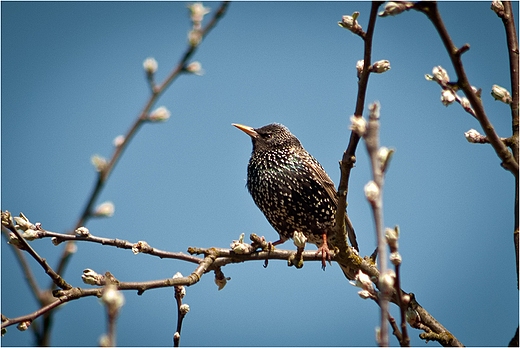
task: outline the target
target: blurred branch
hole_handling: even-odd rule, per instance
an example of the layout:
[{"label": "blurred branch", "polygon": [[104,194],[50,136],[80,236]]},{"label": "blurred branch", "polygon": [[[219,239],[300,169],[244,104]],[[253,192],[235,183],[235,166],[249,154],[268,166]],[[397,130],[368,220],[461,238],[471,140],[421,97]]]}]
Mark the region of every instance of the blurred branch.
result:
[{"label": "blurred branch", "polygon": [[[196,51],[200,43],[224,15],[230,3],[226,1],[222,3],[213,17],[204,28],[199,31],[200,35],[200,41],[195,44],[189,44],[185,52],[175,67],[164,81],[163,83],[153,89],[152,93],[141,112],[124,137],[123,142],[116,147],[113,154],[107,164],[99,173],[94,187],[87,201],[87,203],[74,229],[84,226],[91,215],[93,206],[113,169],[126,148],[133,137],[139,129],[148,119],[149,112],[159,97],[172,83],[181,73],[185,72],[186,66],[188,61]],[[58,269],[60,273],[64,270],[70,256],[69,250],[66,247],[60,259]]]},{"label": "blurred branch", "polygon": [[[40,302],[40,305],[44,305],[43,304],[40,294],[41,292],[40,288],[28,263],[24,253],[18,248],[12,248],[22,268],[22,270],[25,276],[26,281],[27,281],[32,293],[37,301]],[[2,231],[7,240],[9,240],[9,231],[6,227],[2,226]]]},{"label": "blurred branch", "polygon": [[388,335],[388,328],[387,323],[389,310],[388,297],[389,290],[383,276],[386,279],[388,271],[387,264],[387,246],[384,238],[383,205],[382,194],[383,190],[384,178],[379,152],[379,129],[380,107],[378,103],[374,103],[369,106],[370,111],[368,123],[366,127],[366,131],[362,134],[358,132],[358,135],[363,136],[371,165],[373,181],[370,181],[365,187],[365,194],[371,206],[374,220],[377,244],[377,248],[379,256],[379,266],[380,276],[378,281],[382,289],[380,298],[378,303],[381,309],[381,316],[380,333],[378,339],[378,344],[383,347],[389,346]]},{"label": "blurred branch", "polygon": [[31,322],[40,316],[44,315],[50,312],[57,307],[63,303],[69,302],[83,297],[94,296],[100,297],[101,295],[102,288],[96,289],[91,289],[74,288],[67,290],[59,290],[64,292],[55,300],[49,304],[45,306],[40,308],[34,312],[26,315],[14,318],[9,318],[3,317],[7,320],[3,320],[1,326],[2,329],[15,324],[28,321]]},{"label": "blurred branch", "polygon": [[[154,121],[150,114],[150,111],[160,96],[172,83],[181,73],[193,73],[187,69],[187,65],[188,61],[196,51],[199,45],[205,37],[225,14],[230,2],[223,2],[208,23],[203,28],[201,25],[202,17],[195,19],[192,12],[193,32],[196,32],[198,38],[195,42],[190,37],[190,41],[186,50],[177,64],[161,85],[157,86],[147,70],[148,79],[152,92],[142,110],[125,135],[116,146],[111,158],[101,166],[98,167],[98,176],[94,186],[87,200],[85,207],[75,225],[74,230],[85,225],[89,218],[93,216],[93,207],[117,162],[136,133],[145,122]],[[64,274],[66,268],[72,255],[76,250],[73,240],[68,240],[59,259],[58,264],[55,271],[29,247],[28,250],[37,261],[47,270],[53,281],[50,285],[51,290],[55,285],[65,288],[70,285],[66,284],[59,274]],[[49,345],[50,327],[52,323],[52,312],[47,310],[40,332],[35,332],[36,340],[36,345]],[[33,291],[37,289],[35,282],[31,280],[30,273],[24,271]],[[23,258],[18,256],[19,261],[25,270]],[[40,297],[41,291],[34,294]],[[22,238],[21,243],[27,244]]]}]

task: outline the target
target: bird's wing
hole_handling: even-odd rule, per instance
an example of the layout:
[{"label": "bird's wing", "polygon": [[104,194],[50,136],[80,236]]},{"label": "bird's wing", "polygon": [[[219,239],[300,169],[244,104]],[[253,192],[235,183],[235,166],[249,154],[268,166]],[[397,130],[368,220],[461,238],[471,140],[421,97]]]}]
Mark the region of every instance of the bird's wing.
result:
[{"label": "bird's wing", "polygon": [[325,189],[332,202],[337,206],[338,201],[337,194],[335,186],[333,182],[319,162],[311,156],[314,163],[310,167],[313,175],[322,185]]},{"label": "bird's wing", "polygon": [[[337,192],[334,184],[324,169],[318,161],[311,156],[314,161],[314,165],[310,166],[311,170],[314,175],[322,184],[331,200],[333,201],[337,208],[338,202]],[[353,247],[359,252],[359,249],[355,232],[352,224],[347,214],[345,214],[345,219],[346,227],[349,239]]]}]

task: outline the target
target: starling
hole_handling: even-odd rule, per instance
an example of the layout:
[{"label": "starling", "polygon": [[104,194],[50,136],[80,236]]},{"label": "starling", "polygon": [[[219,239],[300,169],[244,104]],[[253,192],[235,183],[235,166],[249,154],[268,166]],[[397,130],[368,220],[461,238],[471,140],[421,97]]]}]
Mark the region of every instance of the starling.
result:
[{"label": "starling", "polygon": [[[252,140],[253,148],[247,171],[247,187],[255,203],[264,214],[268,221],[278,233],[281,238],[272,245],[281,244],[292,237],[295,231],[302,232],[307,238],[307,242],[317,245],[318,249],[317,254],[322,253],[322,267],[325,268],[325,259],[330,260],[330,250],[335,244],[334,235],[335,217],[338,200],[334,184],[318,161],[304,149],[299,140],[284,126],[280,124],[273,123],[259,128],[254,128],[238,124],[232,124],[250,136]],[[358,250],[357,244],[352,225],[346,215],[346,224],[349,238],[354,248]]]}]

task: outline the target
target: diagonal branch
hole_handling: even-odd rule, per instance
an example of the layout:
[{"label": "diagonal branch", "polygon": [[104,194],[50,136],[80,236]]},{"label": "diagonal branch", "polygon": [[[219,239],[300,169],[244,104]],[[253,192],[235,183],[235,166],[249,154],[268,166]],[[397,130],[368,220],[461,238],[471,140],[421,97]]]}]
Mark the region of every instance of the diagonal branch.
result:
[{"label": "diagonal branch", "polygon": [[436,29],[446,49],[458,78],[457,84],[460,89],[462,89],[469,101],[475,113],[475,117],[479,122],[493,148],[502,162],[502,166],[509,171],[518,179],[519,166],[512,154],[501,140],[487,116],[484,109],[482,102],[473,90],[465,72],[461,57],[463,53],[469,49],[469,45],[465,45],[460,49],[455,46],[446,28],[438,10],[437,2],[419,2],[414,5],[414,9],[424,13],[432,23]]}]

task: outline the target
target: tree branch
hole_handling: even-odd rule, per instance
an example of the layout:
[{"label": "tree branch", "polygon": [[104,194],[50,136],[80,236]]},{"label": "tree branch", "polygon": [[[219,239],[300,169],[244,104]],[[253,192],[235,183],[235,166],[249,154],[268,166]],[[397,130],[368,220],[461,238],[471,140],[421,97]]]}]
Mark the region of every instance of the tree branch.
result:
[{"label": "tree branch", "polygon": [[424,13],[430,20],[436,29],[447,51],[458,78],[457,85],[463,91],[470,103],[476,118],[479,122],[493,148],[502,162],[502,166],[513,174],[517,179],[519,168],[518,163],[508,149],[501,140],[487,116],[481,101],[473,90],[469,82],[462,63],[461,56],[470,47],[467,45],[463,46],[463,49],[458,49],[452,41],[439,13],[436,2],[419,2],[414,5],[414,9]]}]

